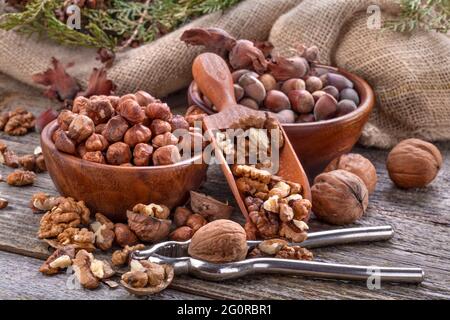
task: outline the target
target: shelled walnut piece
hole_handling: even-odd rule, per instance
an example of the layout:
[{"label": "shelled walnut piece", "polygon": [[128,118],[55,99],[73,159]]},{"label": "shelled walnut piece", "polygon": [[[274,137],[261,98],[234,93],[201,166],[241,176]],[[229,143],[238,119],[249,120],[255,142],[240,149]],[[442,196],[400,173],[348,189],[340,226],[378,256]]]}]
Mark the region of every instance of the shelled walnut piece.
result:
[{"label": "shelled walnut piece", "polygon": [[307,237],[307,233],[308,227],[306,223],[312,206],[310,201],[301,196],[302,188],[299,184],[283,180],[263,170],[257,169],[251,166],[238,165],[233,167],[233,171],[239,191],[243,193],[246,197],[244,202],[249,213],[249,221],[247,221],[245,228],[249,240],[254,240],[257,238],[269,239],[279,237],[284,237],[295,242],[303,242]]},{"label": "shelled walnut piece", "polygon": [[59,273],[62,269],[66,269],[68,267],[72,265],[72,261],[75,257],[75,253],[76,251],[74,246],[68,245],[54,251],[39,269],[40,272],[46,275],[53,275]]},{"label": "shelled walnut piece", "polygon": [[121,283],[130,293],[141,296],[155,294],[164,290],[170,285],[174,277],[174,271],[172,266],[168,265],[161,265],[145,261],[139,261],[133,260],[130,264],[130,271],[122,275]]},{"label": "shelled walnut piece", "polygon": [[271,240],[266,240],[262,242],[256,247],[251,250],[248,255],[248,258],[253,258],[272,257],[282,259],[301,260],[305,260],[309,261],[313,260],[313,254],[308,250],[299,246],[290,246],[289,243],[284,240],[280,239],[273,239]]},{"label": "shelled walnut piece", "polygon": [[90,289],[95,289],[100,285],[100,280],[111,278],[115,273],[111,266],[105,261],[97,260],[92,254],[84,250],[80,250],[72,261],[72,265],[77,279],[81,285],[85,288]]},{"label": "shelled walnut piece", "polygon": [[91,229],[94,233],[95,237],[95,243],[96,247],[104,251],[109,250],[112,246],[115,238],[114,225],[107,217],[100,213],[96,213],[95,216],[96,221],[90,224]]},{"label": "shelled walnut piece", "polygon": [[48,194],[42,192],[38,192],[32,196],[32,198],[30,201],[30,208],[36,213],[41,213],[49,211],[56,206],[62,201],[66,198],[62,197],[55,197]]},{"label": "shelled walnut piece", "polygon": [[17,170],[16,170],[8,175],[7,179],[7,183],[12,186],[17,186],[17,187],[30,185],[34,184],[35,181],[37,176],[34,172],[30,171],[20,170],[21,169]]},{"label": "shelled walnut piece", "polygon": [[57,244],[61,246],[73,245],[77,250],[82,249],[91,252],[95,251],[95,238],[96,238],[94,233],[85,228],[79,229],[81,228],[67,228],[57,236]]},{"label": "shelled walnut piece", "polygon": [[3,112],[0,116],[0,130],[2,130],[6,133],[13,136],[20,136],[24,135],[33,129],[35,125],[35,118],[33,114],[25,109],[20,107],[14,110],[15,111]]},{"label": "shelled walnut piece", "polygon": [[112,262],[113,266],[122,266],[128,263],[130,256],[130,255],[133,251],[142,250],[146,247],[142,244],[136,244],[138,245],[130,246],[126,246],[121,250],[117,250],[113,252],[112,257]]},{"label": "shelled walnut piece", "polygon": [[37,173],[44,172],[47,170],[44,158],[42,151],[40,147],[36,147],[34,153],[25,155],[19,157],[13,150],[9,150],[7,144],[0,140],[0,163],[12,168],[17,168],[20,166],[26,171],[33,171]]}]

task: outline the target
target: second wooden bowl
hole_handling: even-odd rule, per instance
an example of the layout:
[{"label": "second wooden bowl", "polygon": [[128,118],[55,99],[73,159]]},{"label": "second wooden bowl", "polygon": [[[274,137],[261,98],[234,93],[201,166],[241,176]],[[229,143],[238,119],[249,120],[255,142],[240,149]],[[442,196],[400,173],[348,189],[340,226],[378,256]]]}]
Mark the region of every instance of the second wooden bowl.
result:
[{"label": "second wooden bowl", "polygon": [[[375,98],[373,90],[366,81],[354,74],[339,69],[338,72],[351,80],[354,84],[356,91],[359,93],[361,102],[357,109],[351,113],[341,117],[325,121],[309,123],[305,123],[283,124],[283,127],[311,182],[334,158],[344,154],[350,152],[359,139],[361,135],[363,127],[367,122],[375,104]],[[196,84],[193,82],[190,87],[188,93],[188,98],[191,103],[200,107],[204,110],[210,110],[204,103],[196,88]]]},{"label": "second wooden bowl", "polygon": [[41,145],[48,171],[59,192],[63,195],[72,197],[78,200],[84,200],[93,213],[100,212],[116,222],[126,220],[126,211],[132,208],[135,204],[142,203],[147,204],[152,203],[163,204],[171,208],[181,205],[188,199],[189,191],[197,189],[206,178],[207,165],[194,163],[200,155],[190,160],[173,165],[153,167],[122,167],[106,165],[89,162],[68,154],[63,153],[57,150],[51,138],[52,134],[57,128],[57,123],[54,121],[46,126],[41,135]]}]

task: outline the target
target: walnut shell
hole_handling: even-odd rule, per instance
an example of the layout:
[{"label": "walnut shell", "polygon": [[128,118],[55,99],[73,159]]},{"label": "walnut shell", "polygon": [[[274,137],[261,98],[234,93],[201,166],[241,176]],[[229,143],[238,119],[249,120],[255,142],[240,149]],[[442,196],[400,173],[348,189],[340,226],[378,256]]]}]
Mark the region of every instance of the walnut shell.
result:
[{"label": "walnut shell", "polygon": [[189,246],[188,251],[189,255],[197,259],[207,261],[213,263],[224,263],[244,260],[247,254],[248,249],[246,239],[246,233],[243,227],[237,223],[229,220],[222,220],[224,219],[211,222],[198,230],[194,235]]},{"label": "walnut shell", "polygon": [[377,182],[377,175],[376,170],[373,164],[366,158],[361,155],[357,154],[349,153],[351,154],[346,154],[334,159],[325,169],[324,172],[327,172],[340,169],[351,172],[356,175],[363,180],[370,194],[374,192]]},{"label": "walnut shell", "polygon": [[128,211],[127,214],[129,228],[134,232],[141,241],[155,243],[167,238],[170,232],[171,220],[167,220],[159,219],[143,214]]},{"label": "walnut shell", "polygon": [[344,170],[336,170],[327,173],[323,173],[314,179],[314,184],[311,190],[312,195],[313,211],[316,216],[321,220],[328,223],[338,225],[343,225],[352,223],[362,217],[366,210],[368,205],[368,191],[366,186],[360,178],[354,174]]},{"label": "walnut shell", "polygon": [[408,139],[399,143],[390,153],[387,160],[387,168],[391,179],[399,188],[420,188],[429,185],[436,177],[439,171],[442,166],[443,160],[442,156],[438,148],[432,144],[418,139]]}]

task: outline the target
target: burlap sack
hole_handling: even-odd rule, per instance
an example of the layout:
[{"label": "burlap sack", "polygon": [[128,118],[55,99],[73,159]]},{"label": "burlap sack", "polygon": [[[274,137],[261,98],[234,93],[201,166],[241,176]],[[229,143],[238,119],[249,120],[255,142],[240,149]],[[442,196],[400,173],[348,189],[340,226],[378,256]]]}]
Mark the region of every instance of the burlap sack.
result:
[{"label": "burlap sack", "polygon": [[282,52],[286,52],[296,44],[318,45],[321,50],[321,61],[346,69],[359,75],[368,81],[376,93],[377,105],[363,133],[361,141],[364,145],[386,148],[392,146],[402,139],[414,136],[428,140],[450,140],[450,39],[444,35],[430,32],[416,32],[405,34],[383,30],[369,29],[367,25],[369,16],[366,12],[369,5],[378,4],[386,17],[386,13],[395,12],[396,8],[393,1],[355,0],[304,0],[301,4],[277,20],[271,32],[270,39]]},{"label": "burlap sack", "polygon": [[[158,96],[163,96],[187,86],[191,80],[191,63],[200,48],[189,48],[178,40],[184,29],[195,27],[222,27],[236,37],[258,40],[270,39],[281,52],[287,52],[298,44],[317,45],[321,50],[321,61],[347,69],[362,76],[374,87],[378,101],[376,109],[364,131],[361,142],[367,146],[389,147],[404,138],[413,136],[430,140],[449,140],[450,135],[450,40],[446,36],[428,32],[417,32],[407,35],[368,28],[366,11],[369,5],[378,4],[385,12],[395,11],[394,0],[248,0],[223,13],[216,13],[203,17],[155,42],[118,55],[114,65],[107,74],[118,86],[119,94],[144,89]],[[31,75],[44,70],[49,66],[50,57],[54,56],[65,62],[74,61],[78,66],[69,70],[84,86],[93,67],[98,65],[93,50],[61,47],[47,41],[39,41],[23,37],[11,32],[0,31],[0,71],[31,85]]]}]

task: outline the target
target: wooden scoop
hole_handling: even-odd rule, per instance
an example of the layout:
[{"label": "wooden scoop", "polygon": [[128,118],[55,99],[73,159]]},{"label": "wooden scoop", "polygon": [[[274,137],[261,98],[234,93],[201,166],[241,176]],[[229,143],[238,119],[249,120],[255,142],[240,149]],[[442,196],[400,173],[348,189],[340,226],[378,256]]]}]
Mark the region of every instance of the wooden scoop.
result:
[{"label": "wooden scoop", "polygon": [[[240,119],[251,116],[257,118],[266,118],[266,113],[261,111],[256,111],[237,104],[235,96],[232,77],[226,62],[218,55],[211,53],[205,53],[198,56],[193,63],[193,76],[200,90],[216,107],[219,113],[205,117],[204,122],[205,131],[221,130],[228,129],[234,124],[239,123]],[[285,143],[283,147],[280,151],[280,169],[277,175],[285,180],[301,184],[303,187],[303,197],[307,199],[311,200],[310,186],[306,175],[300,162],[297,157],[291,144],[281,125],[279,125],[281,131],[284,137]],[[222,151],[217,145],[214,135],[212,133],[212,143],[215,150],[215,154],[220,163],[223,172],[232,191],[242,213],[248,219],[248,212],[244,202],[244,195],[240,193],[237,187],[235,179]]]}]

